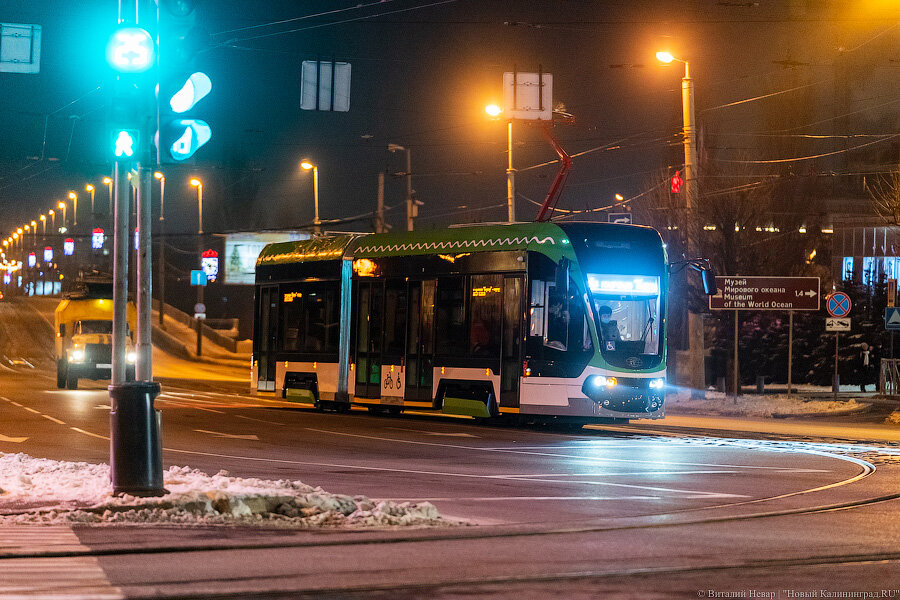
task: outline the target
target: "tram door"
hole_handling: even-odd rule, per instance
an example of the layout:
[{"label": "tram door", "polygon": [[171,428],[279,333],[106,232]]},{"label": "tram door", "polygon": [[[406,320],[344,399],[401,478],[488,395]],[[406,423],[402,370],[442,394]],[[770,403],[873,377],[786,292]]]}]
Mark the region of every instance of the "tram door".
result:
[{"label": "tram door", "polygon": [[406,371],[405,401],[432,402],[434,337],[434,306],[435,280],[409,281],[409,295],[407,327]]},{"label": "tram door", "polygon": [[278,326],[278,286],[261,286],[259,290],[259,301],[257,306],[258,340],[258,354],[257,358],[258,376],[257,391],[275,391],[275,380],[276,362],[275,357]]},{"label": "tram door", "polygon": [[380,398],[383,307],[383,281],[366,281],[360,280],[357,285],[356,312],[356,322],[355,396],[363,398]]},{"label": "tram door", "polygon": [[501,374],[500,407],[519,407],[519,386],[523,365],[523,358],[522,347],[525,318],[523,300],[524,277],[520,275],[504,277],[503,298],[503,320],[501,354]]}]

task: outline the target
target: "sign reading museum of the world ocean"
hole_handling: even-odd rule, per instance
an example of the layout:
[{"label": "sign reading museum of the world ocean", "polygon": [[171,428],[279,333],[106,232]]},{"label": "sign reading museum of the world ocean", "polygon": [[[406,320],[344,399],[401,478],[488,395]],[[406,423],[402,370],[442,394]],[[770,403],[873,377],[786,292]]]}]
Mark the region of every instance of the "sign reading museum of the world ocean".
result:
[{"label": "sign reading museum of the world ocean", "polygon": [[750,277],[729,276],[716,278],[718,290],[716,294],[710,297],[710,310],[820,310],[820,279],[816,277]]}]

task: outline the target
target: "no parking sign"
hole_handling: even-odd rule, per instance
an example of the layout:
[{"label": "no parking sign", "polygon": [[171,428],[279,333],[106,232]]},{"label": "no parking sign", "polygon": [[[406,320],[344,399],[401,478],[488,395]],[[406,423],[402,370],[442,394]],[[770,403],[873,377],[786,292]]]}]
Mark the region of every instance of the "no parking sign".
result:
[{"label": "no parking sign", "polygon": [[849,315],[852,305],[850,297],[844,292],[833,292],[826,297],[826,309],[830,316],[837,318],[842,318]]}]

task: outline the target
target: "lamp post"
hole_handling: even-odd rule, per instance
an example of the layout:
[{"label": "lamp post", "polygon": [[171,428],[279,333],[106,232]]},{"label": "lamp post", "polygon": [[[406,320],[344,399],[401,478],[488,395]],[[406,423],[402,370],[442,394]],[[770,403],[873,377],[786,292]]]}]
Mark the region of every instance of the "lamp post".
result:
[{"label": "lamp post", "polygon": [[42,237],[46,238],[46,216],[47,215],[41,214],[39,218],[42,223]]},{"label": "lamp post", "polygon": [[[507,174],[507,189],[508,221],[511,223],[515,222],[515,170],[513,166],[513,162],[512,125],[512,118],[507,121],[507,149],[508,163],[506,172]],[[499,118],[502,113],[502,108],[494,103],[485,107],[486,113],[493,119]]]},{"label": "lamp post", "polygon": [[73,201],[73,230],[77,225],[77,194],[73,191],[68,192],[68,198]]},{"label": "lamp post", "polygon": [[318,167],[307,159],[304,159],[301,163],[301,167],[305,170],[313,170],[314,198],[314,231],[317,235],[321,233],[321,222],[319,216],[319,204],[318,181]]},{"label": "lamp post", "polygon": [[51,228],[53,235],[55,235],[57,231],[56,232],[55,219],[55,212],[52,208],[48,212],[48,214],[51,218]]},{"label": "lamp post", "polygon": [[[203,232],[202,225],[202,192],[203,186],[202,181],[197,178],[190,179],[190,185],[197,188],[198,192],[198,236],[197,240],[198,250],[198,257],[202,257],[202,236]],[[195,319],[196,323],[196,353],[198,357],[202,355],[202,323],[200,319]],[[204,301],[204,285],[197,285],[197,305],[203,305]]]},{"label": "lamp post", "polygon": [[159,235],[160,239],[159,248],[159,271],[158,275],[159,295],[159,308],[158,312],[160,329],[165,330],[164,318],[165,302],[165,250],[166,246],[165,233],[164,202],[165,178],[163,172],[155,171],[154,176],[160,183],[160,204],[159,227]]},{"label": "lamp post", "polygon": [[[697,174],[698,166],[694,101],[694,84],[692,80],[688,61],[673,56],[670,52],[661,51],[656,53],[656,58],[663,63],[680,62],[684,64],[684,74],[682,81],[683,134],[685,172],[684,176],[685,186],[685,211],[686,215],[684,236],[685,251],[690,259],[696,255],[696,240],[686,229],[693,217],[692,212],[696,210],[699,193]],[[703,354],[703,329],[702,316],[688,312],[687,328],[689,340],[689,350],[690,372],[693,378],[690,385],[696,394],[702,395],[705,384],[705,374]],[[735,361],[735,391],[740,386],[737,377],[737,364]],[[734,317],[737,323],[737,310]]]},{"label": "lamp post", "polygon": [[66,213],[67,206],[66,202],[62,201],[58,201],[57,208],[63,211],[62,222],[62,227],[66,227],[67,222]]},{"label": "lamp post", "polygon": [[109,214],[112,219],[113,212],[113,192],[112,185],[113,187],[113,182],[112,178],[108,177],[104,177],[102,182],[107,185],[108,189],[109,209]]}]

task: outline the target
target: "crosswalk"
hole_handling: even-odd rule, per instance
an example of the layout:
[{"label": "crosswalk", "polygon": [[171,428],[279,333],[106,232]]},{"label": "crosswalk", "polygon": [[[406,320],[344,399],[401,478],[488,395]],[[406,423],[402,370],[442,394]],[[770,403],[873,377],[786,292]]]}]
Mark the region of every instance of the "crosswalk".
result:
[{"label": "crosswalk", "polygon": [[110,584],[96,557],[90,556],[67,556],[45,557],[34,556],[44,553],[82,552],[88,550],[79,540],[71,528],[64,526],[0,526],[0,600],[86,600],[90,599],[105,600],[121,599],[125,597],[120,589]]}]

